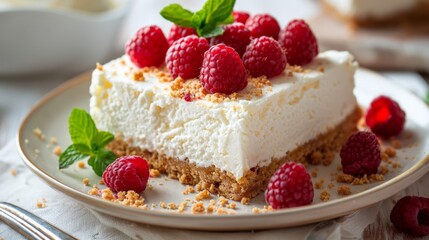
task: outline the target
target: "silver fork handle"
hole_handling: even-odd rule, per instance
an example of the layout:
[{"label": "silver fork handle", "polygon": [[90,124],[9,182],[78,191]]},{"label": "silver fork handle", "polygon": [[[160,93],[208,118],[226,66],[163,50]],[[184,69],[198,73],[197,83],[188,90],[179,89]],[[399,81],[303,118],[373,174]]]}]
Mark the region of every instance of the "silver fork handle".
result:
[{"label": "silver fork handle", "polygon": [[4,221],[8,225],[15,230],[24,236],[29,239],[46,240],[77,240],[74,237],[57,228],[46,221],[27,211],[19,207],[9,203],[0,202],[0,220]]}]

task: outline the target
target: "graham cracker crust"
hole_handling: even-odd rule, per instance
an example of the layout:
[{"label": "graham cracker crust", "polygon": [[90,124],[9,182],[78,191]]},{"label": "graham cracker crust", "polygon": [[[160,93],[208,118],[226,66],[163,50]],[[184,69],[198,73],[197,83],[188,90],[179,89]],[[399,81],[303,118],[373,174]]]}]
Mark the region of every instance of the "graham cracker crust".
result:
[{"label": "graham cracker crust", "polygon": [[269,165],[261,167],[255,167],[247,171],[243,177],[237,180],[232,173],[220,170],[214,166],[206,167],[198,167],[194,163],[190,163],[186,160],[182,161],[157,152],[150,152],[141,148],[132,146],[125,139],[117,138],[111,142],[108,146],[117,156],[132,155],[138,155],[144,157],[149,163],[151,168],[167,174],[169,178],[178,179],[182,184],[193,185],[198,185],[197,189],[202,190],[206,189],[214,194],[218,194],[227,198],[239,201],[243,198],[252,198],[264,191],[272,175],[283,163],[291,161],[300,162],[306,164],[309,162],[314,164],[321,163],[329,165],[334,157],[334,153],[339,151],[342,145],[349,136],[351,134],[357,130],[357,124],[362,115],[361,109],[357,107],[349,116],[335,128],[302,145],[282,158],[277,159],[273,159]]},{"label": "graham cracker crust", "polygon": [[387,17],[379,18],[376,17],[358,18],[347,16],[341,13],[333,6],[326,1],[322,0],[322,4],[324,9],[328,14],[333,15],[349,24],[349,25],[353,27],[372,28],[382,28],[395,27],[414,28],[415,26],[422,27],[427,27],[427,24],[429,24],[429,3],[425,2],[421,2],[417,4],[414,8],[405,10],[391,15]]}]

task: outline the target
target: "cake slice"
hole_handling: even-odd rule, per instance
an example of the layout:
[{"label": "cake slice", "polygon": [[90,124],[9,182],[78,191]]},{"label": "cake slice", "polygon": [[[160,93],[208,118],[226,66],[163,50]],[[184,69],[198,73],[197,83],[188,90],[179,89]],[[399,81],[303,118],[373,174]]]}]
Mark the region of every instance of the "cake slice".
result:
[{"label": "cake slice", "polygon": [[361,113],[353,93],[354,85],[354,74],[358,64],[348,52],[327,51],[319,54],[311,63],[302,67],[288,67],[281,75],[268,79],[264,77],[249,77],[247,87],[239,92],[228,95],[224,94],[210,94],[205,91],[198,79],[184,80],[180,78],[172,79],[167,69],[150,67],[138,68],[131,61],[128,54],[95,69],[92,75],[90,107],[90,113],[99,129],[115,133],[117,137],[108,147],[117,155],[141,155],[149,162],[150,166],[185,184],[195,185],[234,200],[253,197],[264,191],[268,181],[276,169],[285,162],[292,161],[304,163],[321,161],[328,165],[334,154],[352,132],[356,130],[356,125]]},{"label": "cake slice", "polygon": [[322,0],[327,10],[337,16],[354,25],[362,27],[384,27],[388,26],[397,27],[401,24],[411,25],[418,24],[429,24],[429,0]]}]

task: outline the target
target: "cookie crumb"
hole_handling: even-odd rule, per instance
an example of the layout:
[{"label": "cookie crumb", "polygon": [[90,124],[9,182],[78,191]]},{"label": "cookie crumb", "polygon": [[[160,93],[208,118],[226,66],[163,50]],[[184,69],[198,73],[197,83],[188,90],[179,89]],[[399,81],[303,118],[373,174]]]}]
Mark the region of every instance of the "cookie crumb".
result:
[{"label": "cookie crumb", "polygon": [[394,139],[389,143],[396,149],[400,149],[402,145],[400,141],[396,139]]},{"label": "cookie crumb", "polygon": [[103,179],[100,179],[99,182],[100,185],[105,185],[105,183]]},{"label": "cookie crumb", "polygon": [[250,201],[250,199],[246,197],[245,197],[241,199],[241,204],[245,205],[249,205]]},{"label": "cookie crumb", "polygon": [[333,189],[331,188],[335,187],[335,184],[331,182],[331,183],[328,184],[328,189]]},{"label": "cookie crumb", "polygon": [[236,209],[236,203],[232,202],[233,203],[230,203],[227,207],[231,209]]},{"label": "cookie crumb", "polygon": [[150,169],[150,177],[159,177],[161,175],[159,171],[160,170],[154,169]]},{"label": "cookie crumb", "polygon": [[53,153],[58,156],[60,156],[62,152],[62,148],[60,146],[56,146],[53,150]]},{"label": "cookie crumb", "polygon": [[85,168],[86,165],[85,162],[81,161],[78,161],[77,166],[82,169]]},{"label": "cookie crumb", "polygon": [[51,137],[49,142],[52,144],[57,144],[58,142],[57,138],[53,137]]},{"label": "cookie crumb", "polygon": [[315,188],[318,189],[322,189],[323,188],[324,180],[325,179],[322,179],[316,182],[315,183]]},{"label": "cookie crumb", "polygon": [[325,190],[321,192],[320,195],[320,200],[324,201],[325,202],[329,200],[330,198],[330,193],[327,191]]},{"label": "cookie crumb", "polygon": [[10,170],[10,174],[15,177],[16,175],[17,177],[17,170],[13,168],[11,169]]},{"label": "cookie crumb", "polygon": [[165,209],[167,208],[167,207],[166,203],[165,203],[161,201],[160,200],[159,206]]},{"label": "cookie crumb", "polygon": [[82,181],[82,182],[85,186],[89,186],[89,184],[90,180],[88,178],[84,178]]},{"label": "cookie crumb", "polygon": [[39,128],[34,128],[33,131],[34,135],[39,138],[39,139],[43,141],[45,140],[45,136],[43,134],[42,130]]},{"label": "cookie crumb", "polygon": [[391,158],[396,157],[396,152],[395,148],[391,147],[386,147],[384,150],[384,152],[387,156]]},{"label": "cookie crumb", "polygon": [[95,196],[98,196],[99,194],[99,190],[97,186],[95,184],[92,189],[88,191],[88,194]]},{"label": "cookie crumb", "polygon": [[209,199],[211,198],[210,193],[209,191],[205,190],[202,191],[196,195],[195,199],[198,201],[205,199]]},{"label": "cookie crumb", "polygon": [[205,210],[204,203],[201,201],[197,202],[192,205],[192,212],[195,213],[203,213]]},{"label": "cookie crumb", "polygon": [[184,195],[187,195],[191,193],[194,193],[195,191],[194,187],[190,186],[186,186],[185,190],[182,192]]},{"label": "cookie crumb", "polygon": [[178,208],[176,204],[171,202],[169,204],[168,202],[168,207],[172,210],[176,210]]},{"label": "cookie crumb", "polygon": [[351,195],[352,193],[351,188],[349,186],[345,185],[340,185],[337,190],[337,193],[340,195],[344,196]]},{"label": "cookie crumb", "polygon": [[228,203],[229,205],[229,203],[228,199],[224,197],[220,197],[218,200],[218,205],[219,205],[223,207],[225,207]]},{"label": "cookie crumb", "polygon": [[45,201],[41,200],[43,201],[37,200],[36,206],[39,208],[45,208],[46,206],[46,199]]},{"label": "cookie crumb", "polygon": [[351,175],[342,173],[338,175],[337,174],[336,180],[337,182],[342,183],[352,183],[354,179],[355,178]]}]

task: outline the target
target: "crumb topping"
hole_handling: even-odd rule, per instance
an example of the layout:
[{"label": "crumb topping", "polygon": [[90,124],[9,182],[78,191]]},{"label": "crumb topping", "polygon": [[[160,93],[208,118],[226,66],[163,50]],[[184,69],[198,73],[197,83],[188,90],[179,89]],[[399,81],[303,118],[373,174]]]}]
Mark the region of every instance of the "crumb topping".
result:
[{"label": "crumb topping", "polygon": [[349,186],[345,185],[340,185],[337,190],[337,193],[340,195],[344,196],[351,195],[352,193],[351,188]]},{"label": "crumb topping", "polygon": [[150,177],[160,177],[161,174],[160,174],[159,170],[155,169],[150,169]]}]

